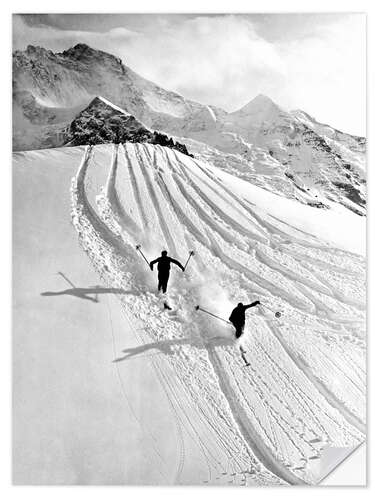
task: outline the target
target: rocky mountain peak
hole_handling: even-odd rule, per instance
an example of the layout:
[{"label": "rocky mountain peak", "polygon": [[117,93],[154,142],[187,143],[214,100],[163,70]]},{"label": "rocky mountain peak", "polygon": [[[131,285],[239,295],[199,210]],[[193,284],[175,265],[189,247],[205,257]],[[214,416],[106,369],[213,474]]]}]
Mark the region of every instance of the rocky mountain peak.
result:
[{"label": "rocky mountain peak", "polygon": [[92,108],[100,106],[101,107],[107,107],[113,111],[114,112],[122,114],[127,116],[131,115],[128,112],[118,106],[117,106],[108,100],[101,96],[96,96],[89,104],[88,108]]},{"label": "rocky mountain peak", "polygon": [[89,62],[98,61],[107,61],[124,69],[124,66],[121,59],[113,55],[103,51],[94,49],[86,44],[80,43],[58,54],[58,55],[64,57],[62,58],[69,59],[75,61],[85,61]]},{"label": "rocky mountain peak", "polygon": [[263,94],[259,94],[245,105],[234,113],[239,113],[243,114],[252,113],[259,111],[265,112],[263,110],[273,109],[281,111],[281,108],[276,104],[275,104],[273,100],[267,96]]},{"label": "rocky mountain peak", "polygon": [[175,149],[187,155],[190,155],[185,145],[174,140],[165,134],[148,128],[135,117],[106,99],[100,96],[96,96],[85,109],[81,111],[71,123],[68,128],[65,135],[65,144],[72,145],[100,144],[109,143],[123,143],[128,142],[157,144]]},{"label": "rocky mountain peak", "polygon": [[111,54],[107,54],[101,51],[98,51],[83,43],[79,43],[72,47],[59,54],[70,58],[80,59],[83,57],[89,57],[96,56],[100,54],[101,55],[109,56]]},{"label": "rocky mountain peak", "polygon": [[17,66],[28,65],[32,61],[45,61],[56,56],[52,51],[39,46],[29,45],[24,51],[16,50],[13,54],[13,63]]},{"label": "rocky mountain peak", "polygon": [[25,52],[28,55],[40,56],[52,54],[54,53],[50,50],[45,49],[45,48],[40,46],[28,45]]},{"label": "rocky mountain peak", "polygon": [[249,102],[255,104],[270,105],[276,105],[272,99],[264,94],[260,93],[262,94],[259,94],[254,98]]},{"label": "rocky mountain peak", "polygon": [[290,114],[285,111],[275,103],[272,99],[265,95],[259,94],[253,99],[241,108],[238,110],[229,114],[230,120],[234,120],[238,124],[243,127],[257,127],[269,124],[285,123],[293,119]]}]

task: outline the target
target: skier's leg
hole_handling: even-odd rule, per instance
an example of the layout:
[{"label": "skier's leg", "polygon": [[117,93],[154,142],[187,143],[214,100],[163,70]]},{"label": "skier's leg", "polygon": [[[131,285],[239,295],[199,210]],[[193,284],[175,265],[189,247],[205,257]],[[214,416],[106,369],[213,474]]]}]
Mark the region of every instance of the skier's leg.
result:
[{"label": "skier's leg", "polygon": [[158,289],[164,293],[165,293],[164,287],[165,289],[164,280],[164,276],[161,272],[159,275],[159,287]]},{"label": "skier's leg", "polygon": [[163,276],[163,293],[166,293],[167,292],[167,288],[169,277],[169,273]]},{"label": "skier's leg", "polygon": [[249,365],[249,363],[245,356],[246,351],[243,347],[242,344],[242,338],[241,338],[244,332],[244,324],[242,324],[236,326],[236,343],[237,347],[239,350],[242,358],[245,363],[245,366]]},{"label": "skier's leg", "polygon": [[236,330],[235,335],[238,340],[241,336],[242,336],[244,328],[244,325],[242,324],[236,324],[234,325]]},{"label": "skier's leg", "polygon": [[242,358],[245,363],[245,365],[249,365],[248,361],[245,356],[246,351],[243,347],[242,345],[242,341],[241,336],[240,337],[236,337],[236,339],[234,345],[235,347],[238,351]]},{"label": "skier's leg", "polygon": [[243,323],[240,328],[240,331],[239,340],[241,352],[245,353],[246,351],[242,345],[242,337],[244,333],[244,329],[245,325]]},{"label": "skier's leg", "polygon": [[240,325],[236,324],[235,325],[235,347],[241,352],[242,347],[241,346],[241,339],[242,331]]}]

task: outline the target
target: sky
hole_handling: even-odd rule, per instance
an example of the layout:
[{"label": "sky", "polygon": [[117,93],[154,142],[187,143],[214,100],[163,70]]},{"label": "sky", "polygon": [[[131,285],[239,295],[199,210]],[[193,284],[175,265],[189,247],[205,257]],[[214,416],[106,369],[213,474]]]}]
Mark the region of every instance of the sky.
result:
[{"label": "sky", "polygon": [[120,57],[125,64],[141,75],[167,89],[175,91],[193,100],[218,106],[228,111],[233,111],[243,106],[260,93],[268,96],[285,109],[302,109],[320,121],[352,134],[366,135],[366,17],[362,14],[342,14],[189,14],[185,15],[149,14],[18,14],[13,16],[13,48],[22,50],[29,44],[42,46],[55,51],[62,51],[78,43],[86,43],[94,48],[106,51]]}]

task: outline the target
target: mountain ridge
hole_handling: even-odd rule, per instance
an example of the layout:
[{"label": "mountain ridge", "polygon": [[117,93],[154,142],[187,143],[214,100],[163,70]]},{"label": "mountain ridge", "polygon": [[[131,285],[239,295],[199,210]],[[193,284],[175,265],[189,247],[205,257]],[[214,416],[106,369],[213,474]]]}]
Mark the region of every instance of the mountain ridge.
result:
[{"label": "mountain ridge", "polygon": [[192,101],[174,92],[168,91],[137,74],[117,57],[84,44],[78,44],[58,54],[41,47],[28,46],[25,51],[15,51],[13,55],[14,149],[19,150],[58,146],[61,130],[65,130],[96,96],[101,95],[111,103],[123,109],[150,130],[157,130],[186,145],[194,156],[202,156],[235,174],[269,190],[322,208],[327,205],[326,199],[337,202],[364,216],[366,199],[365,186],[365,138],[352,136],[319,122],[303,111],[286,112],[268,97],[260,94],[236,111],[229,113],[217,107]]}]

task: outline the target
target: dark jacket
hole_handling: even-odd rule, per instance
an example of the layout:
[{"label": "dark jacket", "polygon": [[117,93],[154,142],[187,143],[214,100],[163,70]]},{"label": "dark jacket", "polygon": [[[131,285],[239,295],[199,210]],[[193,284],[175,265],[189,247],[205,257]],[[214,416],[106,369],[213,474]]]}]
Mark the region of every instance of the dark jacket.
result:
[{"label": "dark jacket", "polygon": [[157,268],[158,268],[159,273],[165,273],[165,274],[169,273],[170,269],[170,264],[172,263],[176,265],[181,268],[184,272],[184,268],[180,262],[168,256],[162,256],[150,262],[150,267],[152,271],[153,269],[153,265],[157,263],[158,264]]},{"label": "dark jacket", "polygon": [[229,322],[230,321],[235,325],[241,325],[245,324],[245,312],[248,308],[253,307],[261,303],[258,301],[256,301],[252,303],[247,305],[237,306],[234,308],[229,318]]}]

